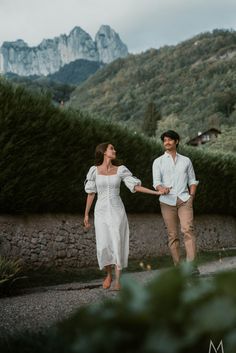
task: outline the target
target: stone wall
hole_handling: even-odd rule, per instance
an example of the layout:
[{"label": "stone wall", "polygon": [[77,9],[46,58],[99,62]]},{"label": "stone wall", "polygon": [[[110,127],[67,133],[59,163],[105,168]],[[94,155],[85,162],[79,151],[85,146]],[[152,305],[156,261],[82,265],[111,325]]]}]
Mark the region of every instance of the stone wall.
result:
[{"label": "stone wall", "polygon": [[[92,266],[97,266],[95,237],[93,227],[88,233],[84,233],[82,223],[83,219],[81,215],[49,215],[42,215],[16,216],[4,215],[0,216],[0,255],[16,258],[21,258],[27,266],[34,268],[41,266],[55,266],[61,268],[78,268]],[[149,256],[159,256],[170,253],[167,246],[167,238],[162,218],[160,214],[132,214],[128,215],[130,227],[130,258],[137,259],[143,259]],[[236,220],[232,217],[213,215],[203,215],[195,217],[195,225],[196,227],[198,250],[216,250],[224,248],[236,247]]]}]

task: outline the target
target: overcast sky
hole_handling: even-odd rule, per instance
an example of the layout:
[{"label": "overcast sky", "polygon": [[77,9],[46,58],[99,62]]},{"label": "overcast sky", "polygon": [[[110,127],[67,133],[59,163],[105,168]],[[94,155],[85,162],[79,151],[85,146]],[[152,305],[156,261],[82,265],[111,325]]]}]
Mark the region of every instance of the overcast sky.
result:
[{"label": "overcast sky", "polygon": [[236,29],[236,0],[0,0],[0,45],[5,41],[13,41],[20,38],[25,40],[31,46],[38,45],[45,38],[53,38],[62,34],[68,34],[76,26],[80,26],[94,38],[97,31],[102,24],[110,25],[127,45],[130,52],[137,53],[151,48],[158,48],[164,45],[176,44],[197,34],[217,28]]}]

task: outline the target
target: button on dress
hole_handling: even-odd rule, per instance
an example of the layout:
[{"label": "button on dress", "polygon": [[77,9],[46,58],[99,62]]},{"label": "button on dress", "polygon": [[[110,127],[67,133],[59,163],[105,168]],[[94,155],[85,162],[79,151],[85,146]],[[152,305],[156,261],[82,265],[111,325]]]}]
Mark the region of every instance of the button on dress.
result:
[{"label": "button on dress", "polygon": [[120,197],[120,185],[122,180],[131,192],[135,192],[135,185],[141,185],[141,181],[132,175],[132,173],[124,166],[122,165],[117,168],[117,174],[113,175],[104,175],[98,174],[98,170],[96,166],[91,167],[87,175],[85,186],[86,193],[97,193],[97,199],[94,211],[94,220],[96,240],[97,254],[99,268],[102,269],[106,266],[114,264],[120,269],[127,267],[128,263],[129,247],[129,228],[128,221],[124,205]]}]

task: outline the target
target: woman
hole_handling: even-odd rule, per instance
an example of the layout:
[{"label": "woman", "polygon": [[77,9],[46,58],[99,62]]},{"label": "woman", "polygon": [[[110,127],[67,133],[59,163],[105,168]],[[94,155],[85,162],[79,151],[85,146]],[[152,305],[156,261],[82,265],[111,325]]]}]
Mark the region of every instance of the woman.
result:
[{"label": "woman", "polygon": [[107,275],[103,283],[103,288],[107,289],[111,286],[112,278],[112,265],[115,265],[115,277],[114,290],[120,290],[120,277],[122,268],[127,268],[129,248],[129,227],[124,205],[119,195],[120,191],[120,184],[122,180],[131,192],[141,192],[159,196],[161,192],[152,190],[141,186],[141,181],[133,176],[131,172],[123,165],[120,165],[116,159],[116,152],[112,144],[108,143],[103,143],[96,146],[95,157],[95,166],[91,167],[87,175],[85,186],[85,190],[88,194],[87,197],[84,221],[84,225],[87,230],[90,226],[89,219],[89,212],[93,202],[96,192],[98,195],[94,213],[95,232],[96,236],[97,256],[100,269],[106,268]]}]

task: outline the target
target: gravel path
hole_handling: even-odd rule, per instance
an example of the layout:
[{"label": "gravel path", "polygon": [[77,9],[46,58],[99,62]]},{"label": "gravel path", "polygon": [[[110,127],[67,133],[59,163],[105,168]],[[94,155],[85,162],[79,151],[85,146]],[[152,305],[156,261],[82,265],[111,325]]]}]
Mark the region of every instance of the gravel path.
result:
[{"label": "gravel path", "polygon": [[[87,284],[75,283],[39,288],[31,290],[28,294],[12,297],[0,298],[0,336],[18,331],[27,330],[38,330],[46,326],[49,326],[55,322],[69,316],[74,310],[83,305],[99,302],[107,298],[117,297],[117,292],[112,290],[103,290],[101,287],[101,280],[97,281],[93,281]],[[223,258],[221,261],[212,262],[199,266],[201,276],[209,276],[219,271],[232,269],[236,269],[236,257]],[[127,279],[131,278],[141,283],[145,284],[161,271],[155,270],[153,271],[147,271],[131,273],[124,275]]]}]

